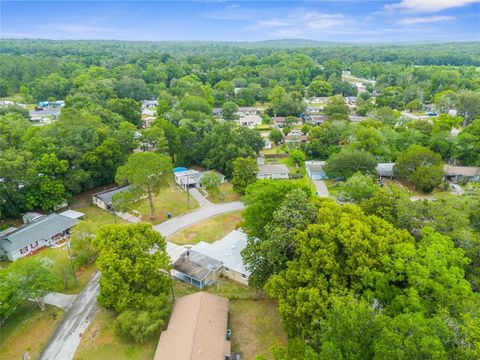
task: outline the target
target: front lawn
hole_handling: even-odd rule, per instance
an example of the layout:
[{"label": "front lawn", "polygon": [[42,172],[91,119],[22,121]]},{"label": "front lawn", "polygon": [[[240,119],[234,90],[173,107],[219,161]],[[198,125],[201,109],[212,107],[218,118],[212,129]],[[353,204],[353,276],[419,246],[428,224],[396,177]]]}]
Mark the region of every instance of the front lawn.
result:
[{"label": "front lawn", "polygon": [[53,306],[47,306],[46,310],[42,312],[35,303],[26,302],[10,317],[6,321],[0,328],[0,359],[22,359],[23,354],[28,352],[32,359],[36,359],[47,342],[49,337],[52,333],[63,316],[63,311]]},{"label": "front lawn", "polygon": [[100,308],[89,326],[82,336],[79,347],[74,357],[75,360],[81,360],[114,359],[118,360],[127,359],[131,360],[152,359],[154,356],[160,333],[144,344],[138,344],[131,342],[123,341],[114,334],[113,325],[116,315],[113,311]]},{"label": "front lawn", "polygon": [[213,203],[219,203],[228,202],[239,201],[241,197],[238,193],[233,190],[233,186],[230,182],[225,182],[219,186],[219,194],[213,195],[208,195],[207,199]]},{"label": "front lawn", "polygon": [[229,213],[218,215],[190,226],[182,230],[171,236],[168,240],[180,245],[189,244],[195,244],[201,241],[204,241],[210,243],[220,239],[236,228],[242,220],[242,211],[235,211]]},{"label": "front lawn", "polygon": [[117,216],[109,212],[105,211],[94,205],[91,205],[86,207],[75,209],[77,211],[84,213],[85,217],[83,221],[91,225],[93,231],[97,231],[99,227],[116,223],[127,223]]},{"label": "front lawn", "polygon": [[150,214],[150,209],[149,202],[147,198],[141,200],[135,205],[134,210],[138,211],[141,215],[142,220],[145,221],[150,222],[155,225],[168,220],[167,215],[169,211],[173,217],[184,214],[198,208],[198,202],[190,195],[190,203],[188,206],[187,197],[187,193],[179,188],[178,186],[172,183],[164,189],[156,196],[154,198],[155,216],[152,218]]},{"label": "front lawn", "polygon": [[287,335],[282,327],[279,315],[275,303],[267,300],[234,300],[230,302],[229,321],[232,332],[232,351],[239,352],[243,352],[243,359],[253,359],[258,355],[262,354],[268,359],[273,359],[269,350],[274,344],[285,346],[287,345]]}]

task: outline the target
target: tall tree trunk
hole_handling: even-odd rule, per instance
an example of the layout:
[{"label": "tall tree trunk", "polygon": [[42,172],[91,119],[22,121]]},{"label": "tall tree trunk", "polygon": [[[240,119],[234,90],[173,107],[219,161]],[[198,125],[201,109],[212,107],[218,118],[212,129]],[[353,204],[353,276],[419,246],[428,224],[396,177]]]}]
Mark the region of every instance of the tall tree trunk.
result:
[{"label": "tall tree trunk", "polygon": [[151,212],[151,216],[153,219],[155,211],[153,200],[152,192],[149,186],[148,189],[148,198]]}]

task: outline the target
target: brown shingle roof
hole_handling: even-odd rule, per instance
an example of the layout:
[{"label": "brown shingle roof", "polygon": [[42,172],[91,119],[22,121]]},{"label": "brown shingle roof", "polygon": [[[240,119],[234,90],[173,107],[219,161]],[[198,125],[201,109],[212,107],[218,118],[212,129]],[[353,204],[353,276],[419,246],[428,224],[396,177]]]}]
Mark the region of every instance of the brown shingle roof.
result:
[{"label": "brown shingle roof", "polygon": [[160,338],[155,355],[154,360],[224,360],[226,355],[230,355],[231,349],[230,341],[226,340],[226,332],[228,320],[228,310],[229,304],[228,300],[221,297],[202,292],[193,294],[176,299],[167,330],[163,331]]},{"label": "brown shingle roof", "polygon": [[480,176],[480,167],[463,166],[459,166],[445,165],[444,167],[444,171],[447,176],[460,176],[471,177]]}]

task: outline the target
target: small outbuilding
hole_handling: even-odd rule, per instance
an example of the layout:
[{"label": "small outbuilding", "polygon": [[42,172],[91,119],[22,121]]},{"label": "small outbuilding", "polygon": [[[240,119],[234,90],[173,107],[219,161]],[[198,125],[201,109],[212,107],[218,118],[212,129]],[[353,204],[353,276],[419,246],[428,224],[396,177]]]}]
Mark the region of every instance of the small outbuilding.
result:
[{"label": "small outbuilding", "polygon": [[394,167],[395,163],[378,163],[376,167],[376,171],[378,176],[381,178],[393,178],[394,176]]},{"label": "small outbuilding", "polygon": [[324,170],[326,163],[325,161],[319,161],[312,160],[308,161],[305,161],[305,165],[307,176],[313,180],[323,180],[328,178]]}]

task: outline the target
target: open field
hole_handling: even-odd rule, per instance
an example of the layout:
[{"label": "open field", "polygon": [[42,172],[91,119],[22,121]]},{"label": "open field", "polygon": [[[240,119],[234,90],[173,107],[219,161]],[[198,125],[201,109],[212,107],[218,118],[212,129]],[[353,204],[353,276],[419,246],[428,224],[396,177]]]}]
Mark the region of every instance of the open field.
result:
[{"label": "open field", "polygon": [[49,337],[54,330],[57,324],[61,319],[63,315],[63,311],[53,306],[47,306],[46,310],[42,312],[35,303],[28,302],[23,305],[4,323],[0,329],[0,359],[21,359],[23,354],[28,352],[32,359],[36,359],[46,343]]},{"label": "open field", "polygon": [[201,241],[204,241],[210,243],[220,239],[236,228],[242,220],[242,211],[236,211],[216,216],[193,225],[180,231],[167,239],[170,241],[181,245],[186,244],[195,244]]},{"label": "open field", "polygon": [[216,203],[231,202],[240,200],[240,194],[239,194],[233,190],[233,187],[231,183],[227,182],[225,182],[219,186],[219,194],[217,195],[208,195],[207,199],[213,203]]},{"label": "open field", "polygon": [[190,203],[188,206],[187,197],[187,193],[174,184],[173,183],[164,189],[156,196],[154,198],[155,215],[152,219],[150,215],[150,208],[148,199],[143,199],[139,201],[134,208],[134,210],[139,211],[142,215],[142,220],[149,222],[155,225],[168,220],[167,213],[171,212],[173,217],[184,214],[199,207],[198,202],[190,195]]}]

